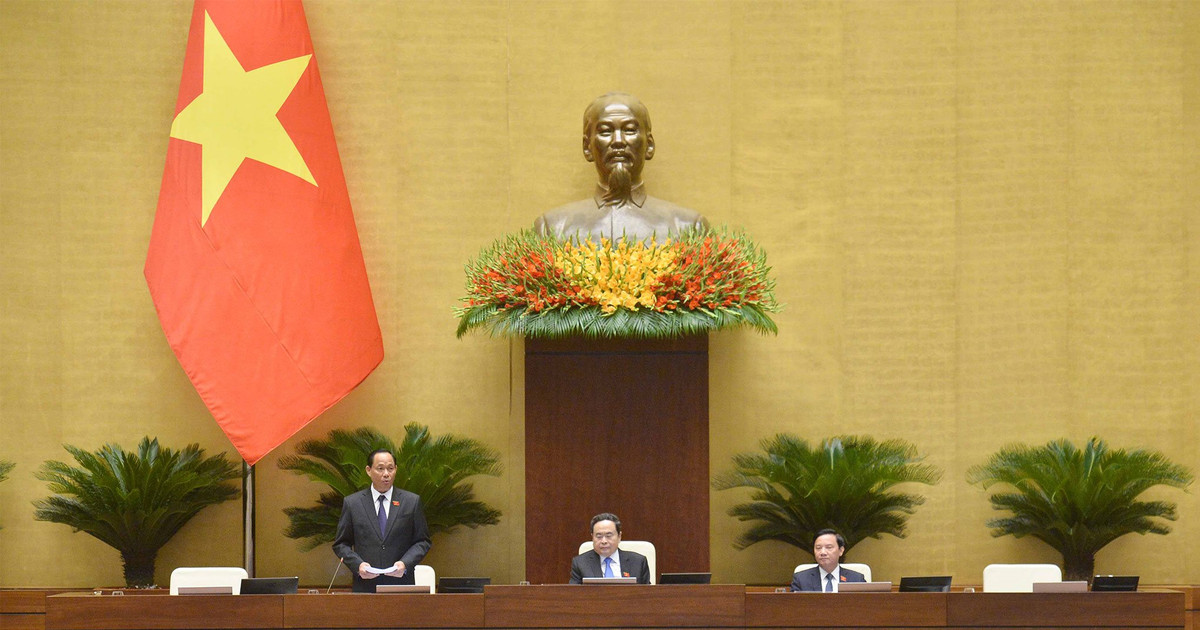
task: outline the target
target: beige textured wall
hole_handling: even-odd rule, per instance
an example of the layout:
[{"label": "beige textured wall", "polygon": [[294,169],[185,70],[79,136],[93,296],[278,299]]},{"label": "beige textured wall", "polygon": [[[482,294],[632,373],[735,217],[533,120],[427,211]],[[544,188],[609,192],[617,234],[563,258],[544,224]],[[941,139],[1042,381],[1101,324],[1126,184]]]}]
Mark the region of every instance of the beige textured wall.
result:
[{"label": "beige textured wall", "polygon": [[[838,431],[912,440],[947,474],[912,521],[909,538],[866,542],[854,551],[882,579],[945,571],[970,584],[991,561],[1054,560],[1054,554],[1036,542],[989,537],[985,495],[962,480],[965,469],[1008,441],[1101,435],[1117,445],[1155,447],[1200,473],[1200,232],[1197,113],[1200,96],[1200,10],[1195,2],[567,2],[421,2],[309,0],[308,15],[385,337],[386,361],[359,389],[300,434],[305,438],[364,423],[397,433],[410,420],[482,439],[503,453],[506,474],[477,482],[480,496],[505,511],[501,525],[440,538],[429,560],[444,574],[483,574],[505,583],[523,578],[522,344],[476,337],[456,341],[450,310],[462,289],[462,265],[493,238],[524,226],[546,208],[586,195],[593,177],[579,154],[580,114],[591,97],[616,88],[637,93],[651,109],[659,151],[646,172],[654,194],[703,211],[715,223],[743,226],[767,248],[779,282],[779,337],[729,331],[712,335],[712,460],[715,471],[774,432],[791,431],[814,441]],[[173,359],[155,319],[141,273],[180,75],[190,3],[150,0],[0,1],[0,457],[19,464],[0,491],[0,586],[119,584],[119,555],[87,536],[32,519],[30,502],[47,491],[31,474],[45,459],[65,457],[62,442],[93,448],[108,440],[131,446],[144,434],[233,453]],[[325,583],[336,561],[327,549],[304,553],[281,535],[283,506],[309,504],[319,488],[275,468],[291,442],[259,465],[259,574],[299,574],[304,583]],[[1121,539],[1100,554],[1100,571],[1140,573],[1147,582],[1200,582],[1200,503],[1195,492],[1160,494],[1181,504],[1173,535]],[[723,514],[740,497],[726,491],[712,497],[712,567],[721,582],[782,583],[803,552],[766,544],[738,553],[729,544],[741,526]],[[240,563],[240,507],[235,502],[202,512],[159,556],[159,581],[176,565]]]}]

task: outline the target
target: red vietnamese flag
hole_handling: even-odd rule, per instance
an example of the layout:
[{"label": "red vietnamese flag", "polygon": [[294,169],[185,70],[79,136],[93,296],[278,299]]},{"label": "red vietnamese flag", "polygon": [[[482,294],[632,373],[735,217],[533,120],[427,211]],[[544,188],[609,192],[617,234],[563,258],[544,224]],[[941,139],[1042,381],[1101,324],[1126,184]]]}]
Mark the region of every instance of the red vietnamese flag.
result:
[{"label": "red vietnamese flag", "polygon": [[239,2],[196,0],[145,274],[168,342],[204,402],[242,457],[251,465],[346,395],[380,363],[384,351],[331,123],[303,9],[299,0]]}]

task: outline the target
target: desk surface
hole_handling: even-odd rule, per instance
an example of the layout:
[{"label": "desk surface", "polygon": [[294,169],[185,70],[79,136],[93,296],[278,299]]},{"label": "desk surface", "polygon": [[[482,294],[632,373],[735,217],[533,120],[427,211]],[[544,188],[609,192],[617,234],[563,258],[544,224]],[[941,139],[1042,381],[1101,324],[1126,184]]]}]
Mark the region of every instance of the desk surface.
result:
[{"label": "desk surface", "polygon": [[483,594],[324,594],[213,596],[121,596],[69,593],[46,598],[46,628],[51,630],[294,628],[690,628],[927,628],[1136,628],[1182,630],[1185,623],[1185,594],[1181,592],[1022,594],[996,593],[748,593],[741,585],[591,586],[548,585],[544,586],[488,586]]}]

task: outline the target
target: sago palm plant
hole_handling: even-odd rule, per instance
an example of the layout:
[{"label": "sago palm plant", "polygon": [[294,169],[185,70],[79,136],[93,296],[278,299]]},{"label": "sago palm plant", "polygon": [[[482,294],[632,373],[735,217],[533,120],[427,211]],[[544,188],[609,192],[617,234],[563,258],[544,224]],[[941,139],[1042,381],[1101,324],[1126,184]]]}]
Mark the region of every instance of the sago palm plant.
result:
[{"label": "sago palm plant", "polygon": [[398,445],[389,437],[372,428],[360,428],[354,431],[332,430],[324,440],[305,440],[297,446],[297,454],[280,458],[279,467],[307,477],[326,486],[328,490],[321,493],[315,506],[285,508],[290,524],[285,530],[286,537],[303,540],[301,547],[306,550],[331,543],[334,539],[344,497],[368,486],[371,480],[365,472],[367,455],[376,449],[385,448],[393,452],[397,465],[395,486],[417,494],[421,497],[431,535],[452,530],[461,525],[473,527],[498,523],[501,512],[474,498],[473,485],[463,481],[475,475],[500,476],[501,470],[498,453],[476,440],[449,435],[433,438],[425,425],[411,423],[406,425],[404,438]]},{"label": "sago palm plant", "polygon": [[734,548],[743,549],[761,541],[776,540],[810,551],[815,533],[824,528],[833,527],[845,536],[847,550],[866,538],[880,538],[883,534],[905,537],[907,518],[925,500],[920,495],[895,491],[894,486],[906,483],[936,484],[942,473],[932,465],[922,464],[915,446],[901,440],[878,441],[866,436],[840,436],[827,439],[816,447],[793,435],[779,434],[760,443],[764,452],[734,455],[734,469],[717,476],[713,484],[716,489],[750,488],[752,501],[733,506],[727,513],[740,520],[754,523],[734,543]]},{"label": "sago palm plant", "polygon": [[93,453],[68,445],[63,446],[80,465],[75,466],[49,459],[34,476],[47,482],[54,495],[34,502],[36,519],[64,524],[90,535],[121,552],[127,587],[153,586],[155,562],[158,551],[193,517],[205,507],[235,498],[241,490],[228,482],[240,476],[239,466],[225,459],[225,453],[206,458],[204,450],[195,443],[177,451],[159,445],[158,440],[144,437],[135,452],[126,452],[120,445],[108,444]]},{"label": "sago palm plant", "polygon": [[1163,501],[1139,501],[1136,497],[1158,484],[1184,489],[1194,480],[1188,468],[1173,463],[1160,453],[1149,450],[1111,450],[1103,440],[1093,437],[1082,450],[1063,438],[1041,446],[1009,445],[992,455],[984,464],[971,467],[967,472],[968,481],[985,489],[1003,483],[1011,491],[992,494],[989,499],[994,509],[1011,512],[1011,516],[995,518],[987,522],[994,536],[1012,535],[1019,538],[1028,535],[1043,541],[1062,554],[1066,580],[1090,580],[1093,574],[1096,553],[1112,541],[1127,534],[1166,534],[1171,530],[1159,519],[1176,520],[1175,504]]}]

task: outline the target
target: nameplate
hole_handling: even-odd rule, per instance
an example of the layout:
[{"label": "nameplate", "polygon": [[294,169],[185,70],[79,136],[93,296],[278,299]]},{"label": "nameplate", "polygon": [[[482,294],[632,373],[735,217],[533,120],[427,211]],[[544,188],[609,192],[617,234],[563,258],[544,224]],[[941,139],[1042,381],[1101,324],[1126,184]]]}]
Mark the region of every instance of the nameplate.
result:
[{"label": "nameplate", "polygon": [[231,586],[179,586],[177,590],[178,595],[233,595],[233,590]]},{"label": "nameplate", "polygon": [[431,594],[431,587],[427,585],[376,585],[376,593],[414,593]]},{"label": "nameplate", "polygon": [[1087,592],[1088,586],[1087,581],[1079,581],[1043,582],[1036,582],[1032,583],[1032,592],[1037,593],[1068,593]]},{"label": "nameplate", "polygon": [[889,581],[880,581],[878,582],[847,582],[838,584],[838,593],[844,593],[884,592],[891,592],[893,584]]}]

